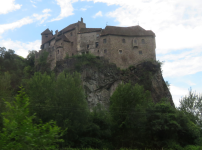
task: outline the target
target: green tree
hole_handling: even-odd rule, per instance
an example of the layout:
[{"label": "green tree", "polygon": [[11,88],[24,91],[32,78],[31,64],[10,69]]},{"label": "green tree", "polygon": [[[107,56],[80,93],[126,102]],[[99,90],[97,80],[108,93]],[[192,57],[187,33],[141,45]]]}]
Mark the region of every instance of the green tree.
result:
[{"label": "green tree", "polygon": [[147,124],[146,122],[147,128],[147,138],[146,138],[148,142],[148,147],[157,147],[155,148],[170,147],[168,146],[178,143],[176,142],[178,138],[177,132],[180,128],[180,126],[177,119],[178,119],[177,113],[175,108],[171,106],[169,102],[161,102],[152,106],[147,109]]},{"label": "green tree", "polygon": [[198,94],[195,93],[197,92],[193,92],[191,88],[189,91],[189,92],[188,96],[186,96],[182,97],[180,101],[180,105],[178,109],[182,111],[188,115],[192,121],[196,123],[202,127],[202,95]]},{"label": "green tree", "polygon": [[10,103],[5,101],[8,110],[5,112],[3,114],[4,127],[2,132],[0,132],[0,146],[2,150],[6,150],[17,149],[15,150],[27,149],[31,150],[38,149],[54,149],[57,147],[57,143],[64,141],[58,138],[63,135],[64,132],[58,126],[57,127],[55,122],[51,121],[47,123],[44,124],[43,125],[41,121],[39,125],[34,124],[32,120],[35,118],[35,114],[31,116],[29,116],[29,99],[26,95],[24,91],[24,89],[23,88],[15,98],[16,99],[13,103],[13,104]]},{"label": "green tree", "polygon": [[145,124],[146,120],[145,111],[147,107],[151,102],[151,96],[149,91],[145,91],[143,87],[137,84],[133,86],[129,83],[125,84],[120,84],[117,88],[115,92],[113,94],[110,99],[111,104],[110,107],[110,111],[114,125],[113,130],[114,143],[116,146],[123,147],[140,147],[144,145],[144,138],[146,133],[145,130]]},{"label": "green tree", "polygon": [[58,126],[64,128],[68,127],[68,134],[64,135],[65,144],[74,147],[80,145],[79,138],[86,126],[88,121],[89,111],[83,88],[81,82],[80,74],[76,73],[70,74],[63,72],[56,77],[53,73],[51,75],[43,74],[36,72],[32,78],[28,81],[26,86],[28,95],[30,98],[31,107],[30,108],[33,113],[37,112],[37,117],[42,119],[45,122],[52,120],[56,121]]}]

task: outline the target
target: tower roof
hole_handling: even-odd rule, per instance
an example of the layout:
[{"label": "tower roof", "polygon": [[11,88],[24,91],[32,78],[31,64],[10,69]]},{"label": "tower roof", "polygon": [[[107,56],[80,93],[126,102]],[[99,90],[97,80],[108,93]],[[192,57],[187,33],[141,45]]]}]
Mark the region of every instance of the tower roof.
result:
[{"label": "tower roof", "polygon": [[41,35],[53,34],[52,33],[48,28],[46,30],[41,33]]},{"label": "tower roof", "polygon": [[113,35],[128,36],[155,36],[154,32],[150,30],[146,30],[141,27],[138,24],[137,26],[125,27],[108,26],[106,26],[104,30],[102,30],[101,36],[108,35]]}]

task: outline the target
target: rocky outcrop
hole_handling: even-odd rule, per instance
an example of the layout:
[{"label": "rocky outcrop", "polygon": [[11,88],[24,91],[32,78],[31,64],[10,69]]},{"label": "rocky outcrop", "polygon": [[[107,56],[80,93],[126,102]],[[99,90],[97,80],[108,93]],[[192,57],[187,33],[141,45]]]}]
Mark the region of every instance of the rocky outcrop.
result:
[{"label": "rocky outcrop", "polygon": [[155,62],[144,62],[136,66],[132,66],[125,70],[121,70],[117,68],[115,64],[111,64],[106,60],[102,58],[94,58],[90,60],[81,59],[75,58],[71,58],[57,62],[56,67],[54,71],[58,74],[63,71],[73,72],[76,71],[80,72],[82,79],[84,88],[87,96],[87,99],[90,109],[98,103],[102,103],[106,107],[108,107],[110,103],[110,97],[120,83],[126,83],[130,82],[133,84],[137,83],[144,86],[145,90],[150,90],[154,102],[156,103],[163,99],[163,98],[170,102],[174,106],[173,100],[168,88],[162,76],[162,75],[159,63]]}]

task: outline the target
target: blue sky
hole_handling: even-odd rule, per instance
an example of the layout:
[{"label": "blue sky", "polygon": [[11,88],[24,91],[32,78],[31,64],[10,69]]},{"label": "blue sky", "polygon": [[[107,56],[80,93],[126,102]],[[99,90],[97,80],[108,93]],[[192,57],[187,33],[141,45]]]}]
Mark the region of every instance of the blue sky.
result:
[{"label": "blue sky", "polygon": [[183,96],[187,94],[190,87],[198,93],[202,93],[202,43],[201,39],[202,27],[202,0],[128,0],[9,0],[3,1],[0,1],[0,47],[5,47],[8,49],[13,49],[19,55],[26,57],[28,53],[28,50],[39,50],[41,42],[41,32],[48,28],[54,31],[63,29],[68,25],[77,22],[82,16],[87,27],[103,28],[107,25],[118,26],[133,26],[138,24],[145,29],[154,31],[156,35],[156,50],[157,60],[164,61],[163,70],[163,78],[171,84],[170,89],[175,105],[179,106],[179,99]]}]

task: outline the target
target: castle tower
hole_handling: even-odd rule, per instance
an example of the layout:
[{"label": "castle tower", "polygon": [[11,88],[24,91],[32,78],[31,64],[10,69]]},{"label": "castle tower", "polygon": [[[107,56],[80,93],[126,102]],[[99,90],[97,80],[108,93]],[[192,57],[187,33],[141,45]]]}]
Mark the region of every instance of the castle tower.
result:
[{"label": "castle tower", "polygon": [[46,30],[41,33],[42,37],[42,44],[46,42],[44,41],[48,41],[48,39],[50,39],[53,35],[53,33],[47,28]]}]

